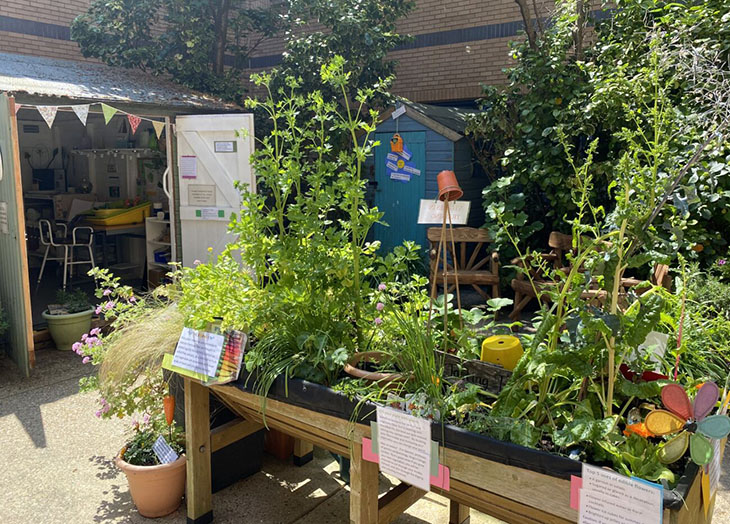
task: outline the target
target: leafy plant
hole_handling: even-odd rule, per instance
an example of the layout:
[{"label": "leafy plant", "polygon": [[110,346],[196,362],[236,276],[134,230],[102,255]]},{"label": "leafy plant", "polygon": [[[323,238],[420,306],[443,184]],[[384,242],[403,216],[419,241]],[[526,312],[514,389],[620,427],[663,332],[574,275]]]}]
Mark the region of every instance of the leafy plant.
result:
[{"label": "leafy plant", "polygon": [[148,417],[140,421],[133,421],[132,428],[132,433],[121,453],[122,459],[130,464],[138,466],[152,466],[160,464],[158,457],[154,451],[153,445],[162,434],[172,449],[179,455],[185,452],[185,435],[178,426],[168,427],[164,418],[158,417],[154,419]]},{"label": "leafy plant", "polygon": [[9,327],[9,323],[8,321],[7,314],[1,303],[0,304],[0,337],[2,337],[5,333]]},{"label": "leafy plant", "polygon": [[57,313],[56,309],[50,308],[49,310],[49,314],[71,314],[86,311],[92,308],[86,293],[79,289],[72,291],[59,290],[56,295],[56,301],[61,308],[57,310],[62,313]]}]

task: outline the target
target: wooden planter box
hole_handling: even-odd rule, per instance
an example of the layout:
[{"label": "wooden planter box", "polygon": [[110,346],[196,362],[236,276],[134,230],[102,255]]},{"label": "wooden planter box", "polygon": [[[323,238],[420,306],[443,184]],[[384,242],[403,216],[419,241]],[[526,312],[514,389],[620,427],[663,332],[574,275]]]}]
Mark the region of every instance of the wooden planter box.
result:
[{"label": "wooden planter box", "polygon": [[[468,520],[468,508],[473,508],[510,523],[529,523],[564,524],[578,522],[578,512],[570,507],[570,475],[580,475],[581,463],[567,458],[474,434],[452,426],[435,424],[433,438],[444,444],[441,462],[450,469],[450,491],[431,488],[451,501],[451,524],[462,524]],[[265,417],[268,426],[335,453],[351,457],[350,524],[381,524],[390,522],[425,493],[403,483],[378,499],[378,465],[362,460],[362,437],[370,437],[371,409],[363,408],[356,424],[349,421],[355,404],[342,395],[323,386],[291,378],[287,383],[288,396],[284,395],[284,380],[274,385],[267,401]],[[690,465],[675,490],[665,491],[664,524],[700,524],[711,521],[712,510],[705,519],[698,468]],[[211,391],[229,407],[248,421],[262,424],[261,398],[246,390],[243,379],[236,384],[211,387]],[[188,496],[188,522],[210,522],[212,508],[209,495],[200,492],[199,485],[205,485],[205,462],[192,455],[188,464],[189,487]],[[209,390],[186,378],[186,385],[195,397],[207,396]],[[188,450],[206,446],[206,436],[204,429],[188,443]],[[186,417],[193,423],[196,414],[186,407]]]}]

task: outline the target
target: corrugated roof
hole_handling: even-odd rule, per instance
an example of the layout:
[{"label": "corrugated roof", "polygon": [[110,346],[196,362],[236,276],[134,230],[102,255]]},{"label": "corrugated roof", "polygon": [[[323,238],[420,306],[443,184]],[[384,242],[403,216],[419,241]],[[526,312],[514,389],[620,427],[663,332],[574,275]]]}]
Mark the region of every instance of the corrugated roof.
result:
[{"label": "corrugated roof", "polygon": [[454,107],[440,106],[418,103],[403,99],[398,100],[408,108],[416,109],[425,116],[454,131],[462,135],[464,134],[466,128],[468,115],[476,113],[477,110]]},{"label": "corrugated roof", "polygon": [[237,109],[237,106],[203,94],[192,91],[159,77],[152,76],[141,71],[114,67],[99,64],[8,53],[0,53],[0,92],[47,97],[66,98],[86,102],[100,102],[136,104],[162,106],[173,108],[189,108],[222,110],[229,109]]}]

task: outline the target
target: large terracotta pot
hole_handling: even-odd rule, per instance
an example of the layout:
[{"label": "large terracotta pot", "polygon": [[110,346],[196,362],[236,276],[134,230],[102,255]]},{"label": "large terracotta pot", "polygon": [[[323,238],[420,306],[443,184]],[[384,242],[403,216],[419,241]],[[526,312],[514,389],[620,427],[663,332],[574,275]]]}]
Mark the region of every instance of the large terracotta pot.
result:
[{"label": "large terracotta pot", "polygon": [[125,474],[127,478],[131,495],[134,503],[142,516],[150,518],[161,517],[172,513],[180,506],[185,489],[186,471],[186,457],[182,454],[177,460],[171,463],[153,466],[138,466],[129,464],[119,456],[115,460],[116,464]]}]

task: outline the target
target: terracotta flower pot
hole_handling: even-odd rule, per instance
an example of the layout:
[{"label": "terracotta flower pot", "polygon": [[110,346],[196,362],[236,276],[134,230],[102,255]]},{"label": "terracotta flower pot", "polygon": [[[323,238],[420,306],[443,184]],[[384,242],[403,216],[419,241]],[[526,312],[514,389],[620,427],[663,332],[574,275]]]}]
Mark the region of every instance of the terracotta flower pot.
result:
[{"label": "terracotta flower pot", "polygon": [[380,363],[385,357],[383,353],[376,351],[367,351],[353,354],[344,366],[344,371],[348,374],[356,378],[378,383],[382,385],[389,383],[397,383],[405,381],[406,377],[400,373],[390,373],[374,372],[361,369],[356,366],[362,362]]},{"label": "terracotta flower pot", "polygon": [[180,505],[185,491],[186,469],[186,457],[182,455],[172,463],[153,466],[138,466],[129,464],[119,456],[115,459],[116,465],[126,474],[132,499],[140,514],[145,517],[152,518],[165,516],[175,511]]},{"label": "terracotta flower pot", "polygon": [[443,201],[447,199],[451,202],[457,200],[463,196],[463,192],[458,183],[455,173],[452,171],[445,170],[440,172],[437,176],[438,190],[439,188],[438,198]]}]

